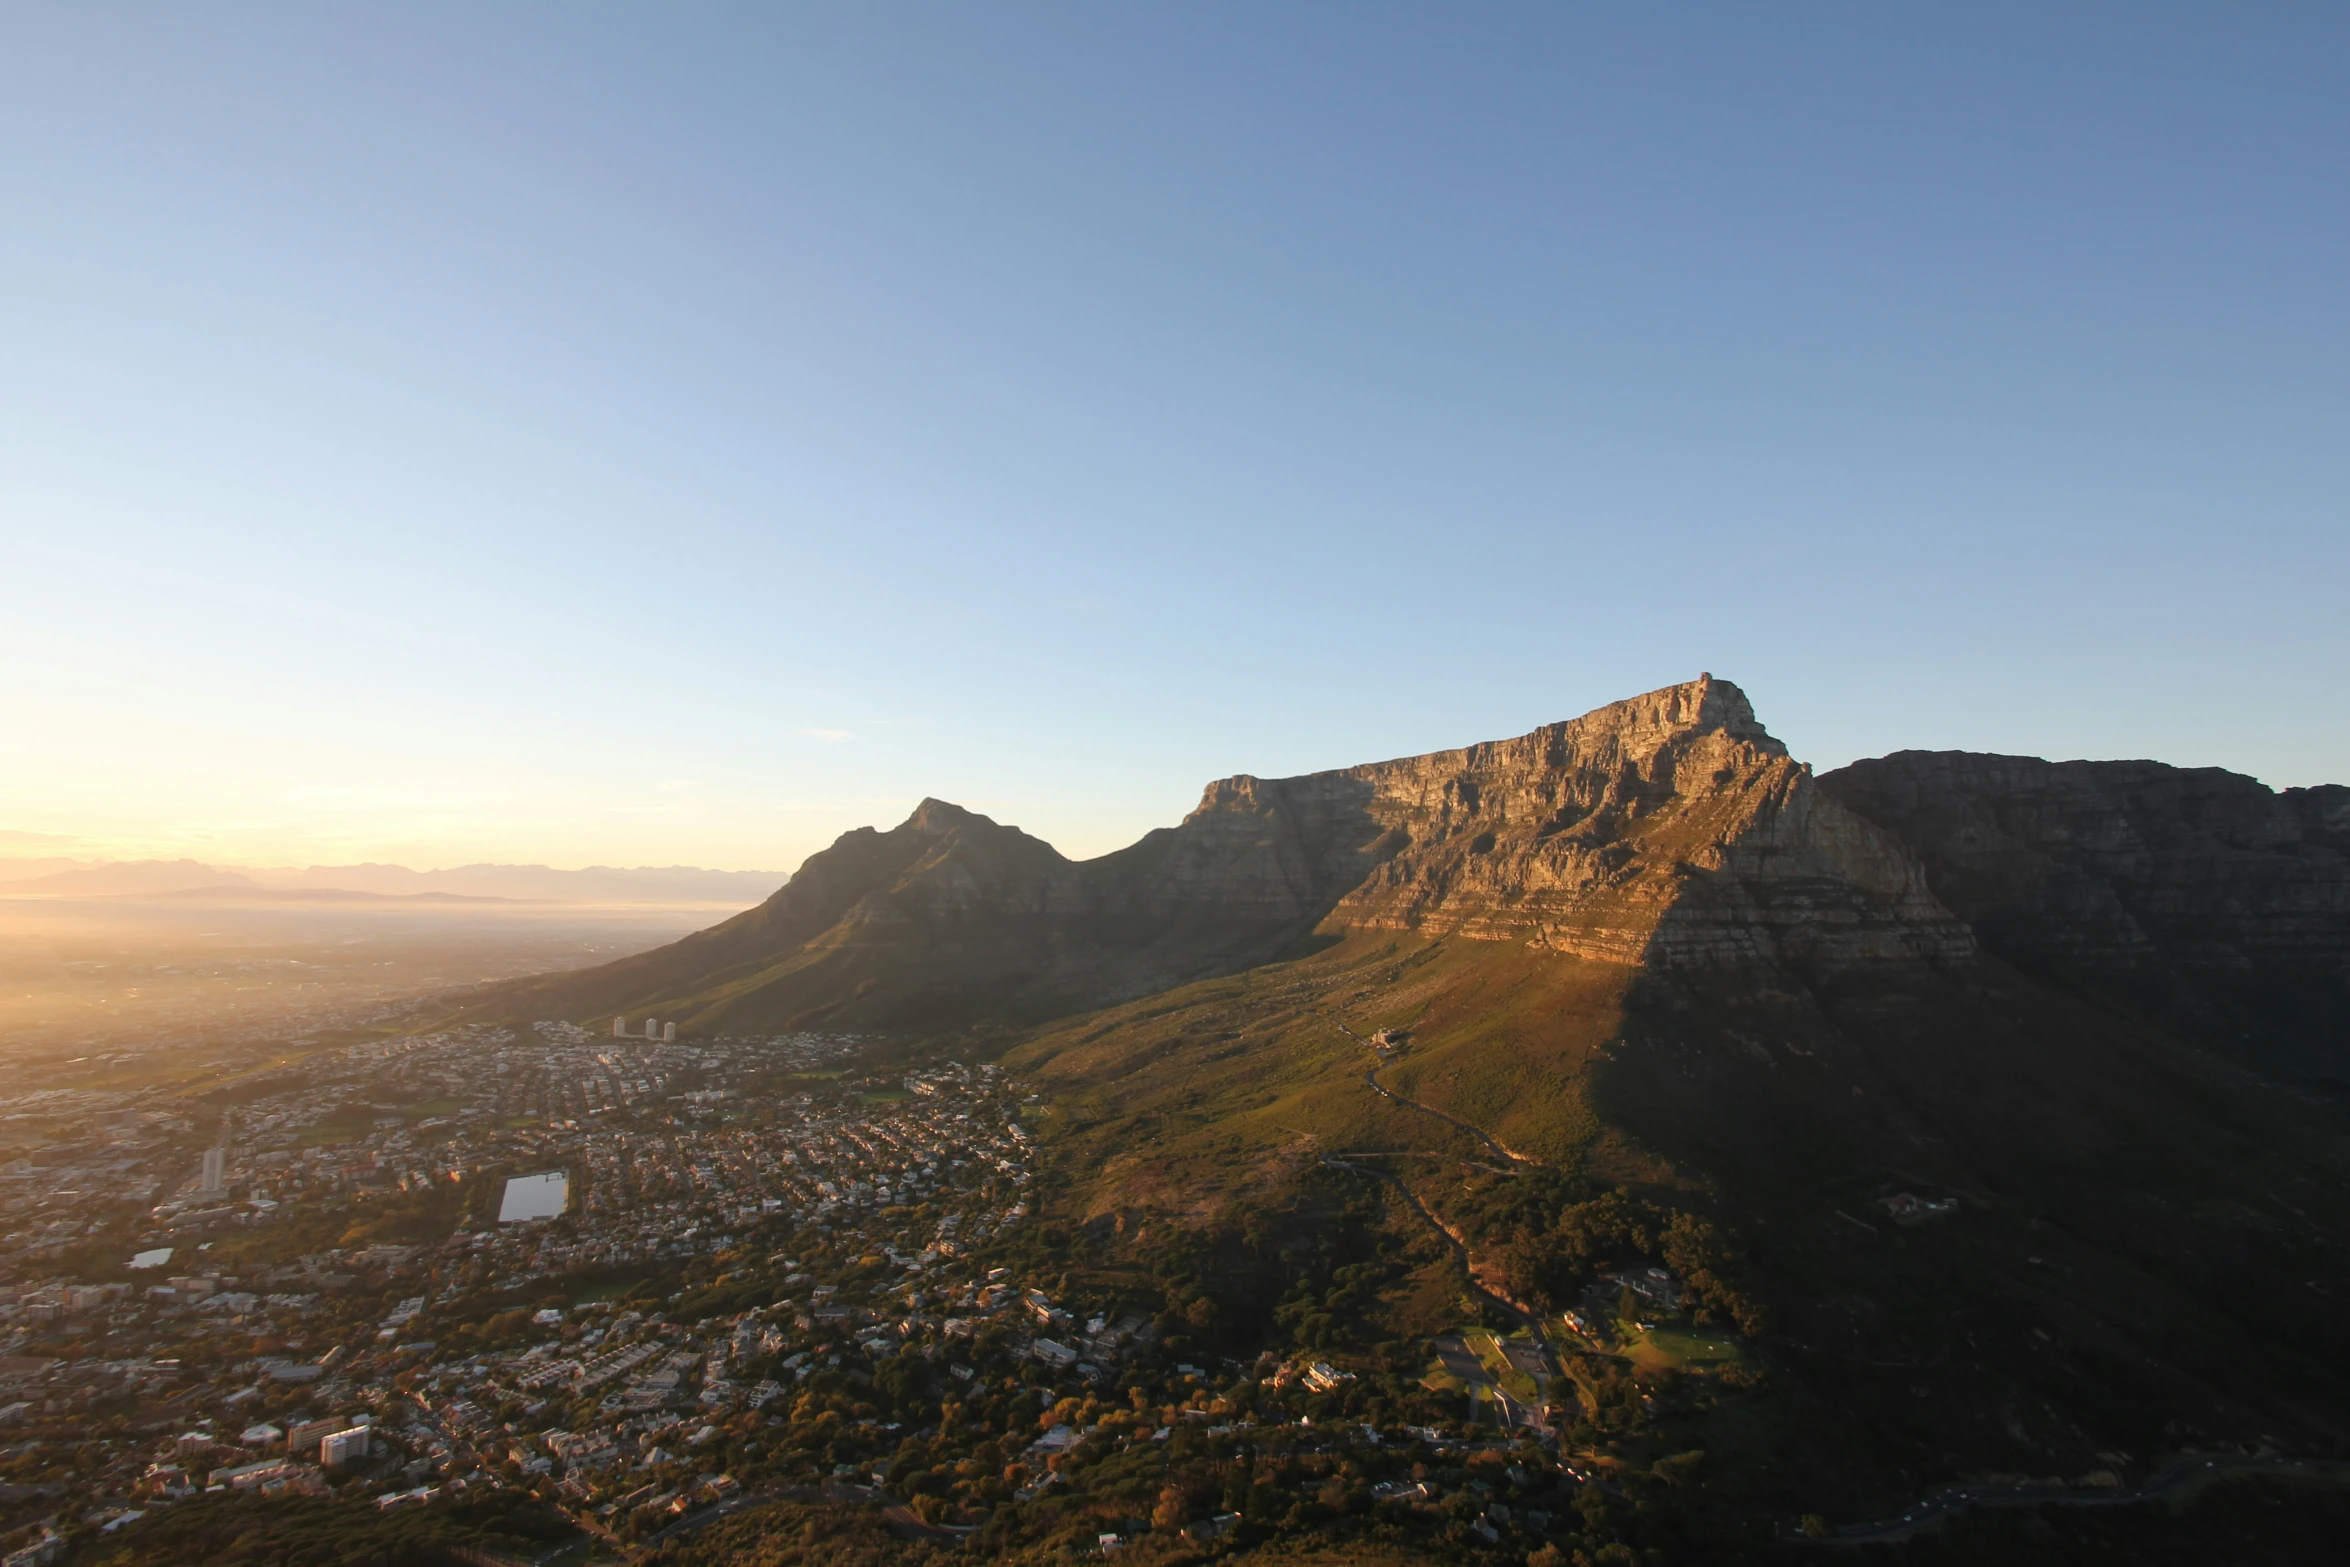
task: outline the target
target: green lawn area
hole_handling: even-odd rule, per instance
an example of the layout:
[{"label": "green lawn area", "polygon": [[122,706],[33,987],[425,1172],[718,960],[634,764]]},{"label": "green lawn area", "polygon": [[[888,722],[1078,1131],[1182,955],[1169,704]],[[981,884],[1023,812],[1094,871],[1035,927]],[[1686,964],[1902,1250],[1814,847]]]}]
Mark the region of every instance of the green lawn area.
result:
[{"label": "green lawn area", "polygon": [[325,1146],[353,1140],[372,1130],[377,1112],[363,1107],[346,1106],[336,1110],[324,1119],[303,1130],[297,1140],[302,1148]]},{"label": "green lawn area", "polygon": [[[304,1147],[324,1146],[353,1140],[373,1130],[378,1117],[400,1116],[411,1123],[431,1117],[456,1114],[466,1107],[452,1098],[440,1098],[394,1111],[382,1111],[366,1105],[343,1105],[300,1133],[299,1144]],[[527,1120],[518,1124],[536,1124]]]},{"label": "green lawn area", "polygon": [[861,1100],[867,1103],[893,1103],[902,1102],[913,1097],[910,1091],[901,1089],[885,1089],[862,1092],[859,1096]]},{"label": "green lawn area", "polygon": [[[1602,1352],[1612,1352],[1614,1344],[1602,1342],[1594,1344],[1566,1322],[1562,1316],[1546,1320],[1546,1326],[1556,1344],[1572,1348],[1579,1348],[1588,1344]],[[1606,1327],[1605,1323],[1594,1324],[1604,1335]]]},{"label": "green lawn area", "polygon": [[1705,1370],[1741,1362],[1745,1358],[1737,1340],[1727,1333],[1686,1323],[1664,1323],[1643,1332],[1635,1322],[1618,1322],[1623,1351],[1640,1370],[1684,1369]]},{"label": "green lawn area", "polygon": [[1525,1402],[1539,1401],[1540,1391],[1533,1377],[1512,1367],[1501,1349],[1499,1340],[1488,1330],[1467,1332],[1464,1337],[1471,1350],[1499,1386],[1513,1397]]}]

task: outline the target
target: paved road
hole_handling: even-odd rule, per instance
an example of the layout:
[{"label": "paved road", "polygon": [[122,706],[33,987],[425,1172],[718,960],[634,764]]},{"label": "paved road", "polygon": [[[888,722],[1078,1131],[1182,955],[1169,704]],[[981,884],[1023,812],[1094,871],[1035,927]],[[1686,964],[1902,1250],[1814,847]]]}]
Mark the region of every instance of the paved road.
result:
[{"label": "paved road", "polygon": [[640,1555],[649,1554],[667,1540],[688,1536],[717,1521],[732,1514],[775,1499],[771,1496],[753,1492],[743,1492],[720,1502],[687,1513],[645,1539],[635,1552]]},{"label": "paved road", "polygon": [[2166,1498],[2183,1489],[2215,1479],[2263,1475],[2323,1479],[2350,1485],[2350,1463],[2259,1458],[2239,1455],[2186,1454],[2164,1468],[2137,1489],[2083,1489],[2041,1486],[1977,1486],[1946,1489],[1929,1495],[1899,1517],[1832,1531],[1814,1543],[1840,1545],[1898,1541],[1979,1507],[2063,1506],[2102,1507],[2134,1505]]},{"label": "paved road", "polygon": [[1433,1343],[1439,1361],[1448,1372],[1465,1382],[1486,1381],[1490,1379],[1484,1367],[1459,1334],[1447,1334],[1438,1337]]}]

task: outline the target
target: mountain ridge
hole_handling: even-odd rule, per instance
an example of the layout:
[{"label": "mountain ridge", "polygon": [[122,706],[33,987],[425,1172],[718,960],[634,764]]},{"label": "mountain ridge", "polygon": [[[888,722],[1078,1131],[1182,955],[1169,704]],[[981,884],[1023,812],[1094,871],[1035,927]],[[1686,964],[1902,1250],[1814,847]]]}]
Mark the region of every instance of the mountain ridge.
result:
[{"label": "mountain ridge", "polygon": [[[1185,1321],[1236,1354],[1419,1341],[1460,1323],[1469,1278],[1558,1322],[1631,1253],[1667,1266],[1735,1324],[1737,1381],[1690,1371],[1652,1395],[1760,1516],[1886,1516],[1937,1483],[1990,1473],[2089,1474],[2184,1443],[2349,1452],[2350,1094],[2346,790],[2279,793],[2221,771],[1904,752],[1815,776],[1764,730],[1736,686],[1704,676],[1508,740],[1284,779],[1218,779],[1183,821],[1090,862],[946,801],[926,800],[899,826],[846,833],[761,906],[654,953],[475,994],[477,1016],[661,1015],[698,1034],[821,1025],[901,1035],[876,1050],[991,1055],[1036,1089],[1037,1223],[1164,1284]],[[1297,1264],[1349,1224],[1422,1246],[1429,1221],[1457,1241],[1384,1294],[1351,1287],[1300,1300]]]},{"label": "mountain ridge", "polygon": [[2318,1085],[2350,1101],[2350,1051],[2344,1048],[2343,1018],[2350,1017],[2350,788],[2334,785],[2278,791],[2223,768],[2174,768],[2152,761],[2066,761],[1960,752],[1907,751],[1851,764],[1821,778],[1822,789],[1902,839],[1925,865],[1930,886],[1995,952],[2027,973],[2182,1028],[2262,1070]]},{"label": "mountain ridge", "polygon": [[1966,961],[1974,936],[1930,894],[1922,867],[1895,837],[1842,806],[1761,725],[1740,688],[1708,674],[1499,742],[1273,780],[1243,774],[1210,783],[1184,821],[1096,859],[1071,862],[1042,840],[946,802],[926,798],[897,828],[845,833],[759,908],[674,945],[589,971],[508,988],[505,999],[576,1013],[674,1013],[686,1027],[780,1026],[818,1021],[919,1028],[1064,1015],[1240,968],[1347,929],[1393,929],[1503,941],[1610,961],[1702,964],[1796,955],[1821,964]]}]

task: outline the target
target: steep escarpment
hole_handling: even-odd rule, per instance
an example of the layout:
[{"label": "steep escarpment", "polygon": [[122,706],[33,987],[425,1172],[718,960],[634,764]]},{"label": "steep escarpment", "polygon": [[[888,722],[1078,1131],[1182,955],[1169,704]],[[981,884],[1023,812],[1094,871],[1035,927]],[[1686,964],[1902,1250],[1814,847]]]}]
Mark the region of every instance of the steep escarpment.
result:
[{"label": "steep escarpment", "polygon": [[[1515,741],[1352,770],[1393,850],[1332,908],[1329,950],[1037,1031],[1008,1058],[1056,1101],[1049,1127],[1074,1177],[1070,1212],[1134,1246],[1189,1257],[1279,1211],[1305,1229],[1337,1194],[1404,1192],[1465,1239],[1479,1278],[1536,1282],[1555,1234],[1526,1216],[1546,1182],[1582,1193],[1613,1187],[1715,1224],[1736,1243],[1776,1393],[1721,1402],[1719,1422],[1676,1435],[1779,1512],[1890,1516],[1933,1487],[1987,1474],[2088,1475],[2194,1445],[2338,1454],[2350,1429],[2350,1120],[2323,1088],[2348,1036],[2339,894],[2345,790],[2273,791],[2229,773],[1987,757],[1893,757],[1813,781],[1717,690],[1655,693],[1659,721],[1561,725]],[[1450,1295],[1426,1318],[1369,1315],[1364,1342],[1420,1331],[1458,1304]],[[1213,1285],[1219,1299],[1243,1299],[1250,1275],[1236,1266]],[[1589,845],[1555,842],[1596,817]]]},{"label": "steep escarpment", "polygon": [[[1767,1378],[1710,1390],[1670,1445],[1749,1476],[1763,1516],[1888,1513],[1935,1485],[1985,1474],[2092,1476],[2192,1445],[2335,1452],[2350,1437],[2350,1123],[2319,1083],[2343,1056],[2350,790],[2272,791],[2229,773],[1910,752],[1816,778],[1762,727],[1737,687],[1703,677],[1500,742],[1288,778],[1219,780],[1184,821],[1103,858],[1077,863],[1020,830],[933,800],[893,829],[845,834],[763,907],[659,952],[490,994],[484,1012],[579,1019],[653,1012],[698,1033],[817,1025],[908,1032],[1019,1023],[1003,1058],[1048,1099],[1029,1123],[1057,1169],[1038,1218],[1168,1264],[1202,1323],[1246,1304],[1268,1333],[1304,1308],[1295,1348],[1367,1350],[1458,1321],[1450,1246],[1391,1299],[1346,1287],[1299,1299],[1281,1238],[1390,1204],[1401,1237],[1427,1239],[1423,1210],[1465,1238],[1481,1278],[1524,1274],[1565,1304],[1608,1258],[1562,1252],[1544,1202],[1637,1202],[1720,1241],[1701,1271],[1760,1306],[1741,1351]],[[1251,1359],[1265,1344],[1239,1332],[1216,1352]]]},{"label": "steep escarpment", "polygon": [[1973,937],[1927,890],[1922,868],[1894,837],[1838,804],[1762,727],[1737,686],[1705,676],[1502,742],[1284,779],[1239,776],[1212,783],[1185,821],[1095,861],[1071,862],[1038,839],[940,801],[927,801],[897,829],[848,833],[760,908],[671,947],[587,972],[504,989],[491,1004],[573,1015],[652,1011],[697,1027],[810,1024],[908,1028],[1044,1018],[1143,996],[1359,929],[1457,935],[1623,964],[1805,963],[1965,960]]},{"label": "steep escarpment", "polygon": [[2350,819],[2350,788],[2271,790],[2252,778],[2215,768],[2183,769],[2149,761],[2051,762],[2027,757],[1912,751],[1856,763],[1820,779],[1822,790],[1897,836],[1924,864],[1935,895],[1971,924],[1988,947],[2030,972],[2135,1001],[2279,1071],[2350,1084]]},{"label": "steep escarpment", "polygon": [[1334,924],[1528,942],[1538,948],[1613,961],[1666,964],[1796,960],[1829,964],[1880,959],[1961,960],[1973,954],[1972,936],[1928,891],[1921,865],[1890,835],[1843,808],[1762,728],[1738,687],[1706,676],[1507,741],[1351,770],[1373,790],[1368,809],[1400,846],[1335,907]]}]

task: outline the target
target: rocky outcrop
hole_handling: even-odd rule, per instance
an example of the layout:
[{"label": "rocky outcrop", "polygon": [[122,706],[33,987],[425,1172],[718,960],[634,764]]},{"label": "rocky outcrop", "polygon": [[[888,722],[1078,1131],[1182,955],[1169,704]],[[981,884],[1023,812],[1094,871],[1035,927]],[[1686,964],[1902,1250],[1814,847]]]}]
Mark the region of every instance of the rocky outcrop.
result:
[{"label": "rocky outcrop", "polygon": [[1822,794],[1808,771],[1762,728],[1738,687],[1706,675],[1512,740],[1348,771],[1372,789],[1368,811],[1398,847],[1334,908],[1339,924],[1512,941],[1591,958],[1670,965],[1739,961],[1963,960],[1974,952],[1972,936],[1928,891],[1922,867],[1893,837]]}]

